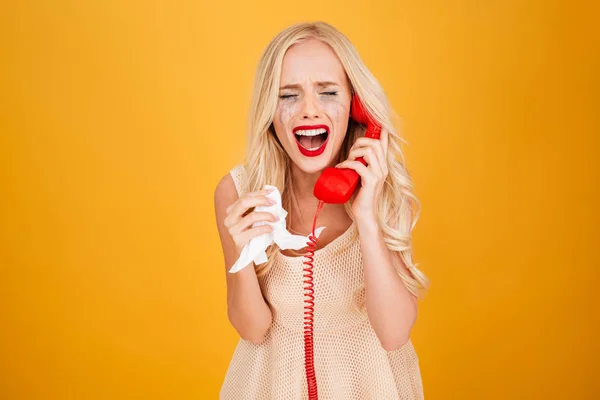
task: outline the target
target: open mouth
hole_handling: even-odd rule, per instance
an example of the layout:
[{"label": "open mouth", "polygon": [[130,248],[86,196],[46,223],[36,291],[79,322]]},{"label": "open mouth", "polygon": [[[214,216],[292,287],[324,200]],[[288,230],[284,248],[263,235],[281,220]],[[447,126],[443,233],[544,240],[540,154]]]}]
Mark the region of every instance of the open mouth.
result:
[{"label": "open mouth", "polygon": [[316,126],[299,126],[294,129],[294,135],[301,153],[307,156],[317,156],[323,152],[327,144],[329,136],[329,128],[325,125],[320,125]]}]

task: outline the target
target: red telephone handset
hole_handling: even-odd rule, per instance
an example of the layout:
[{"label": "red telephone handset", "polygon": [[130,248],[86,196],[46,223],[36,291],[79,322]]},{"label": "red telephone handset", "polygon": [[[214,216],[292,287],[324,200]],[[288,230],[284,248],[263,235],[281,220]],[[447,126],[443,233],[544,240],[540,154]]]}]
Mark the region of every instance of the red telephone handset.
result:
[{"label": "red telephone handset", "polygon": [[[343,204],[347,202],[354,192],[358,184],[360,177],[354,170],[345,168],[337,168],[329,167],[324,170],[314,186],[314,196],[321,201],[331,204]],[[375,120],[370,115],[357,95],[353,95],[350,116],[357,122],[367,126],[365,137],[379,139],[381,128]],[[361,156],[356,160],[365,165],[367,164]]]},{"label": "red telephone handset", "polygon": [[[324,203],[335,204],[343,204],[347,202],[354,192],[360,180],[360,176],[354,170],[346,168],[337,168],[329,167],[324,170],[317,181],[314,188],[314,195],[319,201],[307,247],[306,261],[304,261],[303,275],[305,287],[304,336],[305,364],[306,376],[309,400],[318,400],[318,391],[314,363],[314,335],[313,330],[315,298],[314,294],[313,271],[313,264],[317,241],[315,234],[316,222],[320,211]],[[365,137],[379,139],[381,128],[364,107],[358,96],[353,95],[350,116],[357,122],[367,126]],[[356,160],[366,165],[365,159],[361,157]]]}]

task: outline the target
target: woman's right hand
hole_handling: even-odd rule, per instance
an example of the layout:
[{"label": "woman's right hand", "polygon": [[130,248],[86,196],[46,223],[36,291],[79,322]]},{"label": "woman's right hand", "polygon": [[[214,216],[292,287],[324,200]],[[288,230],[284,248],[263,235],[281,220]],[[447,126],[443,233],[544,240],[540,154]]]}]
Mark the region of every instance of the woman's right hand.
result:
[{"label": "woman's right hand", "polygon": [[248,213],[248,210],[257,206],[269,206],[276,203],[265,196],[274,189],[264,189],[259,191],[246,193],[227,208],[224,224],[235,244],[238,257],[245,245],[249,243],[253,238],[266,233],[272,232],[273,228],[268,224],[252,227],[254,223],[260,221],[271,222],[275,222],[280,219],[269,212],[259,212],[253,211]]}]

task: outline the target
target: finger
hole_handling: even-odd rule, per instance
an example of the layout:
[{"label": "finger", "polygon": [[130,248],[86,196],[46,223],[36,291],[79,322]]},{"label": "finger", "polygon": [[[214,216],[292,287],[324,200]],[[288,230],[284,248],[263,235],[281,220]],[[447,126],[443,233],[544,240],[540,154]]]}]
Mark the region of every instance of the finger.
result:
[{"label": "finger", "polygon": [[355,142],[353,146],[354,147],[361,147],[377,145],[381,144],[381,140],[372,138],[360,137]]},{"label": "finger", "polygon": [[389,170],[388,172],[387,148],[389,141],[389,133],[386,129],[382,129],[380,137],[380,145],[375,147],[378,157],[380,164],[381,170],[384,178],[387,177]]},{"label": "finger", "polygon": [[250,242],[250,240],[254,238],[263,234],[272,232],[273,228],[269,225],[261,225],[247,230],[235,236],[233,240],[237,246],[242,246]]},{"label": "finger", "polygon": [[375,176],[383,177],[382,162],[377,155],[375,150],[371,147],[360,147],[350,152],[348,159],[350,160],[354,160],[362,156],[367,163],[367,168],[371,169]]},{"label": "finger", "polygon": [[[387,176],[388,172],[386,153],[386,150],[384,146],[387,146],[387,134],[386,136],[386,141],[385,145],[382,140],[369,138],[361,138],[356,141],[357,148],[368,147],[373,149],[377,157],[377,161],[379,165],[382,172],[382,176]],[[367,139],[365,140],[359,140],[361,139]]]},{"label": "finger", "polygon": [[[384,148],[384,144],[382,140],[378,139],[369,138],[361,137],[363,138],[358,138],[350,150],[357,148],[364,147],[371,147],[376,150],[378,154],[378,158],[382,160],[385,159],[386,151]],[[385,144],[387,147],[387,142]]]},{"label": "finger", "polygon": [[389,133],[387,129],[382,129],[380,134],[381,146],[383,150],[384,160],[387,158],[388,147],[389,139]]},{"label": "finger", "polygon": [[263,221],[277,222],[280,219],[278,217],[269,212],[256,212],[256,211],[247,215],[241,219],[234,225],[230,229],[230,234],[233,235],[237,234],[245,230],[256,222]]},{"label": "finger", "polygon": [[250,195],[245,195],[234,203],[232,208],[228,216],[229,220],[229,226],[233,225],[239,221],[244,213],[245,213],[250,209],[259,206],[270,206],[276,203],[272,200],[267,198],[267,197],[259,195],[254,196]]},{"label": "finger", "polygon": [[[247,196],[252,197],[261,196],[265,196],[272,192],[275,188],[271,188],[267,189],[263,189],[258,191],[252,192],[247,192],[241,197]],[[230,213],[231,209],[237,204],[235,202],[229,206],[226,210],[226,213]]]},{"label": "finger", "polygon": [[357,172],[361,178],[363,187],[365,183],[368,183],[378,178],[365,166],[361,162],[357,161],[346,160],[335,167],[338,168],[346,168],[351,169]]}]

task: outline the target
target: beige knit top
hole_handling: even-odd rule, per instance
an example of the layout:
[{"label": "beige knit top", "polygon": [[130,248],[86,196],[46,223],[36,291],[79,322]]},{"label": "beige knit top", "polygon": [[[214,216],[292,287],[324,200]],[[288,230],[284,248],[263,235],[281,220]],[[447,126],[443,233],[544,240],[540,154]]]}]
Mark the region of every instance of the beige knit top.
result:
[{"label": "beige knit top", "polygon": [[[358,239],[353,234],[356,229],[354,222],[345,232],[324,247],[315,251],[314,271],[315,299],[314,343],[315,369],[320,400],[423,399],[423,391],[418,358],[410,340],[399,349],[387,352],[381,345],[365,312],[361,312],[357,306],[365,292],[358,291],[363,283],[362,258]],[[302,272],[304,257],[292,257],[276,252],[273,267],[258,279],[264,296],[273,313],[273,322],[263,342],[256,344],[240,339],[235,350],[220,391],[220,400],[299,400],[308,398],[304,361],[303,323],[304,297]],[[240,164],[230,171],[240,197],[244,192],[244,167]]]}]

